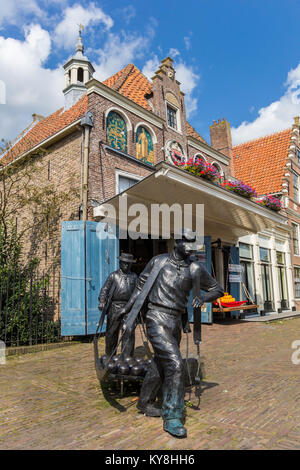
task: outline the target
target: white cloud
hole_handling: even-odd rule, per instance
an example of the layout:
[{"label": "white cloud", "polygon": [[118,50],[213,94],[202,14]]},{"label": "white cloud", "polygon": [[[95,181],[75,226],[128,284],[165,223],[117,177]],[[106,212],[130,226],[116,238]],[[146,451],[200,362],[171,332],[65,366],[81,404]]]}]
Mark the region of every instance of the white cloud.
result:
[{"label": "white cloud", "polygon": [[175,48],[171,48],[169,51],[168,55],[172,58],[174,59],[176,57],[180,55],[180,52]]},{"label": "white cloud", "polygon": [[102,49],[99,49],[96,53],[98,57],[97,61],[94,65],[96,72],[94,76],[100,81],[104,80],[118,71],[126,65],[135,59],[143,56],[148,46],[149,40],[149,36],[142,36],[133,34],[129,34],[122,32],[121,35],[109,33],[105,44]]},{"label": "white cloud", "polygon": [[130,24],[129,23],[136,15],[136,11],[133,5],[129,5],[125,7],[124,7],[122,11],[122,15],[124,20],[126,24]]},{"label": "white cloud", "polygon": [[250,122],[244,121],[236,128],[232,128],[232,138],[234,145],[282,130],[292,126],[293,117],[300,114],[300,62],[297,67],[289,71],[285,85],[285,93],[276,101],[263,108],[258,111],[258,116],[254,121]]},{"label": "white cloud", "polygon": [[29,14],[40,17],[44,15],[42,11],[35,0],[1,0],[0,11],[0,27],[4,22],[7,24],[12,24],[16,25],[19,24],[23,17],[29,15]]},{"label": "white cloud", "polygon": [[200,78],[200,74],[198,74],[194,71],[193,66],[189,66],[184,63],[185,62],[181,62],[175,65],[176,73],[176,79],[181,82],[181,89],[185,94],[185,101],[187,117],[189,118],[197,109],[197,98],[193,95],[199,82]]},{"label": "white cloud", "polygon": [[85,8],[78,4],[76,4],[71,7],[67,7],[64,11],[64,19],[56,26],[54,34],[54,43],[65,49],[74,48],[78,34],[78,25],[82,24],[86,27],[90,25],[94,25],[102,23],[108,31],[113,25],[113,21],[111,17],[103,12],[102,8],[96,7],[94,3],[91,3]]},{"label": "white cloud", "polygon": [[147,60],[142,70],[142,73],[150,80],[154,75],[155,71],[159,68],[160,62],[156,54],[155,56],[154,54],[153,58]]},{"label": "white cloud", "polygon": [[189,51],[191,47],[191,40],[190,36],[185,36],[184,39],[185,46],[187,51]]},{"label": "white cloud", "polygon": [[43,65],[49,56],[51,49],[51,39],[48,31],[42,29],[40,25],[32,25],[25,29],[25,37],[24,41],[14,39],[10,38],[6,39],[0,36],[0,62],[1,78],[5,84],[6,88],[6,105],[0,105],[0,138],[12,139],[28,125],[31,121],[31,116],[33,112],[44,115],[51,113],[63,105],[63,72],[60,66],[52,71]]}]

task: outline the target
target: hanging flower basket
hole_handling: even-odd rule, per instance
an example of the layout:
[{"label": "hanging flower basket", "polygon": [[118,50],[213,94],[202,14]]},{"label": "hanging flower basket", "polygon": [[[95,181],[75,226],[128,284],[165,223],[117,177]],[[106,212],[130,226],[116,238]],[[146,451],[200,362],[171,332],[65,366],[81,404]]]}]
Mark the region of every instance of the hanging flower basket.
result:
[{"label": "hanging flower basket", "polygon": [[220,185],[223,187],[228,190],[232,191],[240,195],[249,199],[253,197],[257,197],[257,194],[255,189],[241,181],[230,181],[226,180]]},{"label": "hanging flower basket", "polygon": [[191,159],[187,162],[177,164],[177,166],[191,173],[211,181],[213,181],[221,177],[220,176],[220,175],[216,168],[212,165],[206,162],[201,160],[197,161]]},{"label": "hanging flower basket", "polygon": [[259,200],[256,202],[271,209],[275,211],[280,211],[282,208],[282,204],[280,200],[270,195],[266,195],[262,200]]}]

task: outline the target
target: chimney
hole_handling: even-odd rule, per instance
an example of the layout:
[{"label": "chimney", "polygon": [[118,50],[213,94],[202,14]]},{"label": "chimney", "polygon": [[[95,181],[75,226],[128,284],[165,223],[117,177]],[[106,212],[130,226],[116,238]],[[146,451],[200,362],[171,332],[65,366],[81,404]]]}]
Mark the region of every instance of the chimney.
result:
[{"label": "chimney", "polygon": [[229,169],[231,176],[234,176],[234,172],[232,154],[232,144],[230,124],[224,117],[223,120],[219,119],[218,122],[214,121],[213,125],[210,126],[210,130],[211,146],[215,149],[219,151],[230,158]]}]

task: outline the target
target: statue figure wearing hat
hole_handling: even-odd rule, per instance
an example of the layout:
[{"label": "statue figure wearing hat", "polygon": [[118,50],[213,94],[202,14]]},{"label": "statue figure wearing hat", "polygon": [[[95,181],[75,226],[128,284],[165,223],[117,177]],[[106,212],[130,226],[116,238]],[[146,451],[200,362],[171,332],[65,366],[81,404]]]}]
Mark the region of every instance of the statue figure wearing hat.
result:
[{"label": "statue figure wearing hat", "polygon": [[[131,266],[134,261],[132,254],[124,253],[119,258],[119,270],[113,272],[109,275],[101,289],[98,297],[99,303],[98,309],[107,311],[106,340],[106,354],[109,356],[116,354],[116,350],[120,331],[122,328],[123,322],[126,318],[126,315],[122,315],[121,311],[129,300],[136,286],[137,279],[137,275],[131,271]],[[124,356],[132,356],[134,351],[135,336],[133,331],[124,333],[122,340],[122,352]]]},{"label": "statue figure wearing hat", "polygon": [[[189,293],[193,288],[193,303],[194,311],[201,316],[201,305],[205,302],[210,302],[223,295],[223,289],[212,277],[201,263],[193,261],[191,255],[195,250],[196,237],[191,230],[183,229],[180,239],[175,239],[175,247],[172,253],[163,254],[152,258],[139,277],[136,289],[122,312],[128,315],[124,328],[125,332],[133,329],[135,319],[142,305],[146,302],[147,308],[145,319],[147,334],[154,351],[154,357],[143,382],[137,408],[149,416],[162,416],[164,422],[163,426],[164,430],[177,437],[186,437],[187,433],[182,423],[185,396],[183,372],[183,363],[180,351],[180,345],[182,325],[182,316],[186,312]],[[161,386],[163,398],[161,411],[156,405],[155,401]],[[206,292],[202,297],[201,288]]]}]

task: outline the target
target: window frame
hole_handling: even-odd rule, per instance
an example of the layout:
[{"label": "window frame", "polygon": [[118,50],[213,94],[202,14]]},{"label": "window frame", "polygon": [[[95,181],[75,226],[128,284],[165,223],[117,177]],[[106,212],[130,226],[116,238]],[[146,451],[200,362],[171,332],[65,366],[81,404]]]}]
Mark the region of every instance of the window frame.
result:
[{"label": "window frame", "polygon": [[[293,278],[294,284],[294,289],[295,295],[295,299],[300,299],[300,276],[299,277],[299,278],[296,277],[296,273],[295,271],[296,269],[299,270],[299,274],[300,272],[300,266],[293,266],[293,274],[294,280]],[[297,291],[296,284],[299,285],[299,296],[297,296]],[[296,279],[298,279],[299,279],[299,282],[296,283]]]},{"label": "window frame", "polygon": [[[293,222],[292,223],[292,233],[293,249],[293,253],[294,255],[299,256],[299,225],[297,223]],[[294,229],[295,227],[297,234],[296,232],[296,236],[298,237],[294,238]],[[295,242],[294,244],[295,239],[297,243],[296,244],[297,250],[295,250]]]},{"label": "window frame", "polygon": [[[293,200],[299,203],[299,175],[294,171],[292,171],[293,177]],[[295,188],[296,190],[297,197],[295,197]],[[296,186],[295,183],[295,178],[296,180]]]},{"label": "window frame", "polygon": [[143,178],[142,176],[130,173],[122,170],[116,169],[115,174],[115,195],[120,194],[119,187],[119,178],[120,176],[126,178],[134,180],[137,182],[141,181]]},{"label": "window frame", "polygon": [[[182,134],[181,128],[180,109],[167,101],[165,102],[166,106],[166,117],[167,127],[177,133]],[[169,125],[168,116],[168,107],[174,111],[175,111],[176,123],[177,127],[176,129],[173,127]]]}]

